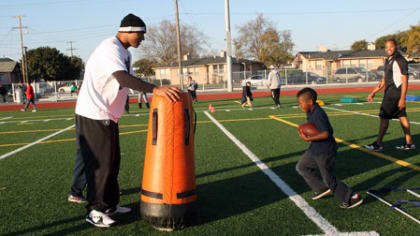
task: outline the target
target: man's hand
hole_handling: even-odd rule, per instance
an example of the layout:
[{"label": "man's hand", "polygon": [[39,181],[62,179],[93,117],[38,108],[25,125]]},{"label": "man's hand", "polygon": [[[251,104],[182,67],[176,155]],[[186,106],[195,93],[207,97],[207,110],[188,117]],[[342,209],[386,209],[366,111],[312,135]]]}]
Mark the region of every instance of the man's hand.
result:
[{"label": "man's hand", "polygon": [[404,98],[400,98],[398,105],[399,109],[402,110],[405,108],[406,104],[406,102]]},{"label": "man's hand", "polygon": [[174,102],[180,100],[180,95],[178,94],[182,91],[177,88],[173,87],[155,87],[153,91],[155,95],[163,96],[165,97],[172,102]]},{"label": "man's hand", "polygon": [[368,100],[368,102],[372,102],[374,97],[376,96],[374,95],[376,94],[373,93],[369,94],[367,98]]},{"label": "man's hand", "polygon": [[302,139],[303,140],[307,142],[309,142],[310,141],[308,137],[307,138],[299,128],[298,130],[298,134]]}]

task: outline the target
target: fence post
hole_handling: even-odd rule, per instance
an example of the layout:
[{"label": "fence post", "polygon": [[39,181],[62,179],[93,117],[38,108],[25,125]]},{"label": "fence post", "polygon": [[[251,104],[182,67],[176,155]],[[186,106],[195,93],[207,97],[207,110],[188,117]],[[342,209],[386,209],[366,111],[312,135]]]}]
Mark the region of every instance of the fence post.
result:
[{"label": "fence post", "polygon": [[308,85],[308,72],[307,71],[305,72],[306,78],[306,85]]},{"label": "fence post", "polygon": [[285,70],[285,85],[287,86],[288,85],[288,81],[287,68],[283,69]]},{"label": "fence post", "polygon": [[346,81],[346,85],[348,82],[348,68],[346,65],[346,75],[345,77]]},{"label": "fence post", "polygon": [[54,81],[54,93],[55,91],[56,103],[58,99],[57,87],[57,84],[56,83],[58,82]]}]

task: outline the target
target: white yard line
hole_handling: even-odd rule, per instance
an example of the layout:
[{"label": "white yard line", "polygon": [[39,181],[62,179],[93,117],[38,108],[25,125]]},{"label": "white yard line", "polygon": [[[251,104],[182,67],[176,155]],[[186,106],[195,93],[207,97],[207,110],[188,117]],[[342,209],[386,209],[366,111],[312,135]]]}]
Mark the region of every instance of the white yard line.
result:
[{"label": "white yard line", "polygon": [[[324,106],[323,108],[331,110],[343,112],[355,114],[359,115],[372,117],[376,118],[380,118],[379,117],[378,115],[368,114],[366,113],[353,111],[349,110],[341,109],[330,107]],[[420,122],[409,121],[410,124],[420,125]],[[399,120],[397,119],[392,119],[392,121],[396,121],[399,122]]]},{"label": "white yard line", "polygon": [[235,143],[242,152],[248,156],[250,160],[254,162],[261,171],[270,178],[272,182],[274,182],[276,186],[280,188],[282,192],[289,196],[289,199],[295,203],[297,207],[299,207],[308,218],[312,221],[327,235],[352,235],[350,236],[359,235],[363,236],[368,235],[376,236],[380,234],[373,231],[369,232],[362,232],[340,233],[337,228],[332,225],[324,218],[313,208],[299,195],[277,175],[269,168],[252,152],[231,133],[220,123],[212,116],[205,110],[204,113],[229,139]]},{"label": "white yard line", "polygon": [[5,120],[13,118],[13,116],[8,117],[0,118],[0,122],[2,120]]},{"label": "white yard line", "polygon": [[8,153],[4,154],[0,156],[0,160],[4,159],[19,152],[31,147],[52,137],[53,137],[66,131],[75,127],[74,123],[73,125],[70,126],[54,133],[49,135],[34,142],[26,145]]}]

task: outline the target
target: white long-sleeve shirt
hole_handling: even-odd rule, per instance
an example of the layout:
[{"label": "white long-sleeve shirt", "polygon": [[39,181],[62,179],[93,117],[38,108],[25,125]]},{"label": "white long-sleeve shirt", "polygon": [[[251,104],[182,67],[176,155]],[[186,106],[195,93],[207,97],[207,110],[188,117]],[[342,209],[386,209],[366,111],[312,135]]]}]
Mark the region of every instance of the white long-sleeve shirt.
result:
[{"label": "white long-sleeve shirt", "polygon": [[268,85],[270,89],[277,89],[281,87],[281,81],[277,71],[275,70],[271,70],[268,76],[267,83],[266,81],[267,87]]}]

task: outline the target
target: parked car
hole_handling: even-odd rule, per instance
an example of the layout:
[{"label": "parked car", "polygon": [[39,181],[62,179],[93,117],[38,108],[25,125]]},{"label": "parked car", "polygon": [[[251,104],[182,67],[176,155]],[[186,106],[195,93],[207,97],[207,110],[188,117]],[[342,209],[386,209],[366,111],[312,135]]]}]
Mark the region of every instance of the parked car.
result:
[{"label": "parked car", "polygon": [[[409,79],[420,79],[420,64],[409,64],[408,69]],[[377,69],[377,73],[380,78],[382,78],[384,75],[384,66],[379,66]]]},{"label": "parked car", "polygon": [[[265,86],[266,84],[266,78],[265,80],[264,76],[260,75],[252,75],[252,76],[247,78],[244,82],[251,82],[251,86]],[[244,84],[243,85],[244,87]]]},{"label": "parked car", "polygon": [[319,75],[313,72],[295,72],[288,75],[287,80],[288,84],[306,84],[307,81],[308,83],[309,84],[321,84],[326,83],[327,79],[328,78]]},{"label": "parked car", "polygon": [[68,83],[70,84],[67,84],[58,88],[58,92],[61,93],[71,93],[73,87],[73,83]]},{"label": "parked car", "polygon": [[334,75],[334,78],[335,82],[342,83],[347,81],[350,82],[361,82],[374,81],[378,80],[378,76],[375,74],[366,70],[365,68],[361,67],[349,67],[347,68],[341,68],[336,71]]}]

